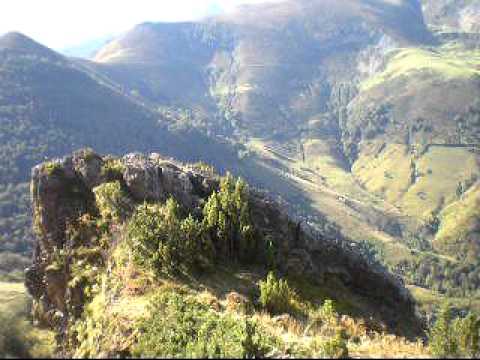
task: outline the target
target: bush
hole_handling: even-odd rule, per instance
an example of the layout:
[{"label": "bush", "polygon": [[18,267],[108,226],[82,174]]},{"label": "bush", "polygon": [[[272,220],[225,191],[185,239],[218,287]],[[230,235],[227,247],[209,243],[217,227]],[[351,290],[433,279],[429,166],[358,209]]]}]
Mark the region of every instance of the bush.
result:
[{"label": "bush", "polygon": [[439,312],[437,320],[429,333],[429,344],[431,353],[436,357],[470,357],[474,358],[480,355],[479,343],[480,337],[479,333],[480,329],[480,318],[476,315],[472,313],[468,314],[465,318],[459,318],[453,319],[452,314],[452,308],[448,303],[444,303]]},{"label": "bush", "polygon": [[237,261],[249,262],[256,256],[256,237],[259,235],[255,233],[249,210],[249,192],[247,184],[241,179],[236,180],[229,174],[221,180],[220,190],[212,194],[205,205],[203,211],[204,216],[203,225],[212,238],[218,254],[225,259]]},{"label": "bush", "polygon": [[463,357],[479,358],[480,354],[480,338],[479,334],[480,326],[480,318],[476,315],[470,312],[464,319],[458,318],[453,322],[453,331],[458,344],[457,347],[458,354]]},{"label": "bush", "polygon": [[229,315],[219,315],[206,305],[202,304],[189,295],[183,294],[170,290],[155,296],[151,302],[149,309],[149,316],[141,320],[139,326],[140,331],[139,340],[133,349],[133,356],[138,357],[169,358],[167,357],[190,358],[242,358],[261,357],[266,355],[278,341],[259,329],[257,324],[246,320],[242,322]]},{"label": "bush", "polygon": [[49,176],[58,175],[62,174],[62,164],[58,161],[55,160],[44,164],[44,169]]},{"label": "bush", "polygon": [[[206,267],[210,266],[214,260],[221,260],[251,262],[255,255],[256,251],[255,231],[250,217],[248,188],[245,182],[239,179],[235,181],[233,176],[229,175],[222,179],[219,191],[212,194],[203,209],[203,219],[198,220],[190,216],[183,218],[181,208],[175,200],[169,199],[164,206],[144,204],[138,207],[129,222],[127,231],[130,246],[137,263],[170,274],[191,270],[193,266]],[[110,216],[112,206],[108,206],[117,196],[109,196],[120,191],[119,184],[113,189],[109,188],[118,183],[111,183],[108,188],[96,189],[97,201],[101,210],[105,207],[105,216]]]},{"label": "bush", "polygon": [[129,243],[136,263],[140,265],[149,267],[156,271],[172,275],[183,270],[188,271],[198,262],[206,247],[204,246],[202,225],[190,216],[182,220],[180,216],[180,207],[176,201],[170,198],[164,206],[144,204],[139,206],[129,222],[127,231]]},{"label": "bush", "polygon": [[277,279],[273,272],[269,272],[265,281],[260,281],[260,304],[272,314],[277,314],[290,313],[294,311],[292,301],[295,297],[295,293],[289,286],[286,280],[281,279]]},{"label": "bush", "polygon": [[0,310],[0,321],[2,325],[0,328],[0,357],[5,358],[13,357],[24,358],[30,358],[31,356],[30,350],[35,343],[35,339],[30,336],[29,337],[30,327],[26,320],[29,309],[29,304],[27,298],[22,296],[14,299],[10,304],[3,304]]},{"label": "bush", "polygon": [[97,206],[104,221],[118,221],[124,219],[132,210],[132,204],[123,190],[119,181],[112,182],[103,184],[93,189],[95,196]]},{"label": "bush", "polygon": [[125,166],[123,164],[120,159],[116,159],[112,158],[106,160],[102,168],[101,173],[102,177],[105,177],[108,181],[112,181],[119,180],[123,179],[123,174],[125,170]]},{"label": "bush", "polygon": [[349,353],[348,352],[348,348],[345,340],[343,335],[341,331],[337,331],[337,332],[334,338],[330,339],[322,344],[320,353],[326,358],[347,358]]},{"label": "bush", "polygon": [[452,319],[452,312],[448,303],[442,304],[442,306],[438,314],[437,320],[429,333],[429,344],[432,355],[439,357],[447,357],[456,354],[457,348],[456,340],[453,337],[453,333],[451,325]]},{"label": "bush", "polygon": [[315,334],[319,332],[323,335],[327,335],[331,336],[334,335],[338,328],[339,320],[339,316],[335,309],[335,305],[333,300],[327,299],[321,307],[310,310],[308,314],[308,325],[305,331],[306,334],[312,332]]}]

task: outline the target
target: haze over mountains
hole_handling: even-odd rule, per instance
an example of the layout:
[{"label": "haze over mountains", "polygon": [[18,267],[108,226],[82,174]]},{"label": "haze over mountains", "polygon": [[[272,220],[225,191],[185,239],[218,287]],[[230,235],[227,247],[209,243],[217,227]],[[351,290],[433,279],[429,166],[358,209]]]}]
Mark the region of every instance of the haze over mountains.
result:
[{"label": "haze over mountains", "polygon": [[[479,5],[476,1],[394,0],[292,0],[279,3],[243,6],[235,12],[189,23],[143,23],[102,47],[92,60],[65,57],[16,32],[0,37],[0,249],[26,254],[30,253],[26,191],[30,168],[37,163],[88,145],[101,153],[122,154],[129,151],[155,151],[187,161],[206,161],[223,171],[228,169],[287,200],[292,210],[328,236],[371,241],[382,249],[386,262],[406,278],[409,283],[465,295],[467,290],[476,292],[480,280],[475,277],[480,249],[479,223],[480,61]],[[449,266],[469,270],[440,277],[431,273]],[[419,256],[428,257],[423,276],[408,275],[418,270]]]}]

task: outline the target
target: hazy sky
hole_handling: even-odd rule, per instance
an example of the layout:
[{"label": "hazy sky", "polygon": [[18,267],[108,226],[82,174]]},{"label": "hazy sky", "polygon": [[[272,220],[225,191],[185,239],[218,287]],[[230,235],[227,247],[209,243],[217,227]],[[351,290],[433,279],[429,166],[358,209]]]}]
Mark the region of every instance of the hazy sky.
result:
[{"label": "hazy sky", "polygon": [[1,0],[0,25],[0,34],[10,31],[19,31],[52,48],[59,49],[79,44],[86,41],[107,35],[117,34],[127,30],[139,23],[147,21],[176,21],[189,20],[201,17],[213,12],[229,11],[237,5],[245,3],[255,3],[279,0]]}]

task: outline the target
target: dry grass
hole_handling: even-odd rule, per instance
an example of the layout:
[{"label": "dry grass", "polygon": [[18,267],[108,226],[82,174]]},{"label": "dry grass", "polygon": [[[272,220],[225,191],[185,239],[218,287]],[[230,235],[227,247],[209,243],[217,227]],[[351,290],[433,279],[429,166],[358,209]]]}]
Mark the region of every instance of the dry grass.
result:
[{"label": "dry grass", "polygon": [[[322,355],[323,346],[337,335],[339,330],[343,330],[351,356],[358,357],[425,357],[426,349],[420,344],[412,344],[401,338],[382,334],[371,330],[377,328],[380,332],[382,328],[371,323],[345,315],[341,316],[334,312],[322,312],[320,304],[313,304],[304,298],[304,292],[308,297],[319,294],[314,286],[298,293],[297,303],[304,309],[303,314],[273,316],[265,311],[250,306],[250,299],[242,294],[246,290],[246,285],[257,286],[253,280],[259,276],[245,270],[239,271],[217,271],[213,277],[216,287],[204,286],[209,283],[205,278],[191,282],[178,279],[158,279],[140,292],[128,290],[133,287],[127,283],[146,275],[128,262],[122,262],[122,252],[116,254],[117,263],[112,270],[121,286],[117,289],[110,278],[104,276],[105,291],[97,295],[87,307],[87,313],[90,320],[85,324],[113,324],[106,328],[110,333],[106,337],[94,327],[87,327],[84,332],[87,343],[79,347],[77,355],[87,354],[91,349],[90,342],[98,342],[106,353],[100,352],[96,355],[108,355],[110,351],[126,350],[132,345],[136,335],[135,330],[136,321],[147,314],[148,306],[153,294],[164,291],[173,291],[186,296],[192,296],[218,313],[227,313],[242,321],[246,316],[255,321],[270,334],[281,340],[275,356],[292,356],[299,358],[318,357]],[[110,291],[118,294],[112,298]],[[238,280],[233,282],[227,281],[233,278]]]},{"label": "dry grass", "polygon": [[350,356],[357,358],[426,358],[431,358],[427,348],[422,342],[410,342],[402,338],[397,337],[393,335],[376,334],[370,337],[366,337],[362,338],[359,345],[349,345]]}]

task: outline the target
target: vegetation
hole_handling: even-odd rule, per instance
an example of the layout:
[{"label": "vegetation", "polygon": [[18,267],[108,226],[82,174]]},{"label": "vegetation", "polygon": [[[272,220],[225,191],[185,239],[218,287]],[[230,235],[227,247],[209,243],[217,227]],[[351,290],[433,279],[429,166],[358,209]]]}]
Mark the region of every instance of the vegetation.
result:
[{"label": "vegetation", "polygon": [[0,276],[15,276],[15,273],[22,272],[28,261],[30,248],[33,241],[31,227],[31,220],[28,214],[29,204],[29,199],[28,194],[29,184],[25,183],[15,185],[13,184],[0,184]]},{"label": "vegetation", "polygon": [[341,359],[348,358],[348,348],[344,339],[341,331],[337,331],[335,337],[329,340],[323,344],[321,349],[321,353],[328,358],[332,358],[334,359],[339,358]]},{"label": "vegetation", "polygon": [[403,278],[407,284],[433,290],[441,295],[445,295],[453,298],[457,297],[476,298],[480,295],[478,291],[480,284],[478,279],[479,273],[479,266],[478,261],[470,259],[469,261],[455,261],[455,259],[438,256],[436,253],[427,251],[419,252],[416,257],[412,257],[400,259],[394,262],[385,254],[385,248],[379,244],[366,242],[359,245],[359,250],[370,263],[377,263]]},{"label": "vegetation", "polygon": [[2,302],[0,305],[0,320],[2,323],[0,330],[0,356],[6,358],[40,358],[52,356],[55,350],[52,333],[42,330],[36,329],[32,326],[30,310],[31,308],[31,300],[27,297],[22,283],[8,283],[0,282],[0,298]]},{"label": "vegetation", "polygon": [[133,349],[133,356],[150,357],[209,358],[255,358],[264,357],[278,341],[272,336],[261,330],[258,324],[247,319],[243,320],[236,319],[230,315],[219,315],[207,306],[188,296],[166,291],[153,298],[149,310],[151,316],[140,321],[139,327],[141,334],[138,342]]},{"label": "vegetation", "polygon": [[462,318],[461,317],[453,318],[451,306],[446,301],[442,306],[438,314],[437,320],[430,331],[429,336],[430,350],[435,357],[445,358],[450,357],[460,357],[475,358],[479,356],[480,352],[480,318],[472,312]]},{"label": "vegetation", "polygon": [[[425,146],[439,138],[447,144],[478,143],[478,106],[454,97],[445,105],[434,96],[432,88],[420,89],[422,101],[410,101],[416,109],[429,104],[418,116],[409,115],[397,101],[426,79],[437,89],[463,88],[462,83],[444,83],[451,80],[468,81],[465,94],[473,93],[479,60],[478,51],[460,46],[447,46],[398,49],[388,53],[385,69],[367,80],[357,89],[357,74],[357,66],[350,67],[350,61],[370,49],[370,36],[357,36],[360,24],[342,24],[342,32],[332,31],[339,25],[306,13],[305,21],[286,22],[278,34],[265,30],[265,36],[272,37],[274,53],[256,50],[256,41],[230,25],[194,24],[175,26],[171,33],[181,51],[163,51],[159,66],[118,69],[112,64],[98,67],[77,64],[21,36],[14,42],[6,41],[0,55],[0,232],[0,270],[4,279],[17,279],[32,251],[27,180],[31,167],[39,162],[63,155],[75,147],[94,145],[102,152],[144,151],[154,144],[158,151],[178,152],[184,160],[215,159],[224,169],[228,167],[261,185],[272,187],[272,192],[281,194],[324,233],[331,234],[323,215],[328,215],[330,223],[336,222],[344,234],[355,240],[371,239],[385,241],[385,256],[395,266],[408,256],[406,280],[446,292],[449,287],[454,294],[473,293],[477,284],[475,271],[469,270],[478,254],[474,240],[478,205],[465,185],[478,170],[472,149],[442,149]],[[240,263],[264,252],[264,246],[248,222],[248,209],[225,205],[221,193],[210,199],[204,209],[209,214],[179,215],[178,223],[199,235],[200,253],[195,262],[207,267],[212,259],[231,259]],[[134,208],[126,202],[125,209],[110,205],[123,200],[121,180],[124,169],[121,161],[109,159],[101,172],[112,183],[97,190],[97,203],[102,209],[103,228]],[[359,128],[362,140],[375,141],[380,136],[387,136],[396,143],[370,156],[360,153],[352,173],[344,158],[360,150],[355,130],[346,125],[357,120],[346,111],[348,103],[364,97],[374,107],[363,106]],[[265,140],[286,148],[301,145],[302,153],[297,162],[264,157],[265,151],[255,147],[239,164],[224,159],[225,153],[211,149],[229,149],[244,156],[244,143]],[[451,276],[426,276],[423,267],[410,259],[429,252],[450,256],[459,261]],[[190,63],[186,72],[177,60],[194,43],[196,51],[215,60],[206,82],[197,75],[197,62]],[[319,68],[315,62],[304,64],[318,48],[316,33],[323,33],[321,43],[342,42],[337,33],[343,33],[357,45],[345,44],[345,52],[325,49],[326,65]],[[304,72],[291,65],[263,73],[265,67],[246,67],[245,76],[236,76],[237,67],[231,66],[251,57],[271,64],[270,54],[280,64],[293,64],[298,61],[306,66]],[[383,8],[382,24],[400,39],[410,39],[410,30],[389,22],[389,7]],[[415,136],[405,139],[404,127],[415,133],[422,133],[421,158],[412,160],[407,148],[416,142]],[[411,216],[433,229],[429,234],[413,234],[403,215]],[[370,95],[369,91],[385,83],[392,83],[392,91],[381,91],[392,95],[383,103]],[[228,145],[215,148],[206,145],[217,134],[226,135]],[[182,142],[172,133],[162,131],[167,128],[181,128],[187,140]],[[339,11],[353,11],[361,19],[370,19],[371,11],[335,8]],[[436,118],[446,113],[453,128],[444,129]],[[243,39],[252,46],[235,53],[237,39]],[[134,44],[130,55],[142,58],[144,49]],[[269,265],[274,266],[274,244],[268,246]],[[152,32],[162,38],[164,29],[150,24]],[[384,60],[382,44],[373,61]],[[195,143],[193,153],[182,148],[189,142]],[[235,189],[231,185],[227,195],[235,197]],[[456,188],[460,182],[462,195],[457,198]],[[396,9],[402,19],[405,6]],[[309,86],[283,86],[284,82]],[[300,15],[283,9],[295,19]],[[398,225],[383,225],[393,219]],[[52,162],[47,168],[52,172],[55,167]],[[419,120],[431,114],[434,119]],[[287,161],[296,172],[289,172]],[[403,92],[406,77],[410,82]],[[212,170],[199,164],[206,173]],[[333,201],[330,195],[345,200]],[[351,135],[349,145],[343,141]],[[270,15],[261,21],[271,21]],[[173,256],[168,250],[163,256]]]},{"label": "vegetation", "polygon": [[261,281],[259,285],[260,289],[260,302],[263,307],[272,314],[292,313],[294,309],[293,301],[296,296],[294,291],[289,286],[286,280],[281,279],[277,279],[273,272],[269,272],[265,281]]},{"label": "vegetation", "polygon": [[[122,279],[116,284],[115,276],[102,279],[102,287],[106,292],[99,291],[95,297],[87,306],[82,317],[71,330],[72,339],[77,339],[70,344],[75,357],[130,357],[270,357],[291,356],[296,358],[309,357],[340,358],[362,354],[366,345],[381,348],[388,340],[388,345],[377,352],[385,356],[395,356],[396,352],[410,356],[426,354],[426,348],[421,345],[388,335],[375,332],[364,322],[337,313],[334,302],[328,299],[320,306],[313,305],[299,295],[295,300],[304,308],[311,308],[307,316],[299,314],[275,316],[253,308],[246,312],[240,307],[229,307],[228,302],[230,298],[208,290],[207,283],[200,282],[207,288],[200,288],[178,278],[167,280],[156,275],[154,283],[146,287],[154,292],[126,293],[120,289],[128,287],[128,280]],[[225,292],[237,286],[222,268],[218,268],[212,282],[218,284],[219,279],[226,284]],[[122,272],[121,267],[131,265],[119,263],[118,253],[113,273]],[[119,295],[115,302],[110,302],[108,294],[113,291]],[[252,281],[249,286],[259,290],[256,283]],[[210,277],[207,273],[202,279],[209,282]],[[260,295],[255,295],[253,301],[260,301]],[[136,268],[137,275],[143,270]]]},{"label": "vegetation", "polygon": [[202,219],[196,219],[190,214],[185,217],[179,204],[172,198],[168,199],[165,205],[151,205],[146,203],[139,206],[129,222],[128,229],[128,236],[134,258],[137,263],[165,273],[172,274],[180,272],[189,272],[193,267],[202,268],[208,267],[214,261],[236,260],[249,261],[253,258],[257,243],[250,217],[248,205],[248,188],[242,179],[235,180],[231,175],[227,175],[221,182],[219,191],[212,194],[204,206]]},{"label": "vegetation", "polygon": [[100,214],[104,221],[111,222],[117,222],[125,218],[132,210],[133,204],[126,196],[119,181],[108,182],[96,187],[93,191],[95,195],[97,207],[99,208]]},{"label": "vegetation", "polygon": [[433,50],[414,48],[398,49],[395,54],[390,54],[391,58],[385,71],[378,75],[370,79],[362,85],[363,90],[373,87],[383,82],[388,81],[401,76],[409,76],[424,71],[435,72],[446,78],[471,77],[480,75],[480,72],[477,70],[480,63],[480,53],[477,51],[462,51],[459,49],[437,49]]},{"label": "vegetation", "polygon": [[203,224],[210,235],[213,239],[218,255],[226,259],[232,259],[235,261],[250,261],[256,257],[255,251],[261,242],[253,227],[250,216],[248,185],[240,178],[236,180],[230,173],[221,180],[219,191],[211,195],[204,207],[203,211],[204,217]]},{"label": "vegetation", "polygon": [[167,274],[174,274],[182,271],[188,271],[195,265],[200,263],[205,255],[209,258],[209,245],[203,234],[201,224],[191,216],[182,219],[180,205],[171,197],[164,206],[144,204],[139,206],[128,225],[128,237],[135,261],[139,264]]},{"label": "vegetation", "polygon": [[[281,356],[342,358],[364,354],[368,345],[383,355],[424,355],[428,350],[424,345],[386,334],[382,325],[373,320],[365,321],[360,307],[348,306],[342,286],[334,289],[307,284],[307,280],[286,279],[273,272],[265,273],[274,262],[267,259],[276,257],[272,238],[248,237],[256,233],[250,213],[251,200],[245,183],[228,175],[221,179],[219,187],[195,214],[189,213],[172,198],[163,203],[143,203],[136,206],[122,187],[121,181],[109,182],[94,189],[97,209],[67,224],[67,241],[75,246],[69,251],[57,248],[50,254],[48,272],[68,272],[70,292],[81,290],[83,302],[68,307],[69,318],[61,351],[75,357],[277,357]],[[380,262],[384,252],[367,243],[361,243],[358,250],[371,262]],[[471,337],[464,336],[460,346],[467,349],[473,341]],[[472,322],[459,322],[458,329],[472,328]],[[260,262],[252,260],[252,249],[258,249]],[[350,317],[359,310],[359,318]]]},{"label": "vegetation", "polygon": [[107,159],[104,164],[101,171],[101,175],[107,179],[108,181],[112,181],[119,180],[123,179],[123,173],[125,168],[124,166],[119,159]]},{"label": "vegetation", "polygon": [[[480,137],[480,104],[471,101],[478,96],[480,54],[473,35],[464,45],[406,48],[390,51],[390,35],[401,43],[421,44],[426,34],[420,11],[407,5],[350,6],[348,1],[338,7],[332,1],[333,23],[319,2],[301,13],[285,4],[268,13],[261,9],[232,27],[227,18],[223,24],[143,25],[151,37],[135,36],[139,44],[116,43],[100,66],[68,60],[22,36],[14,41],[1,37],[0,53],[0,280],[21,282],[23,270],[30,260],[33,245],[27,180],[32,166],[46,160],[46,172],[54,174],[59,166],[53,159],[81,146],[95,145],[100,152],[144,151],[151,148],[187,160],[207,159],[285,197],[296,212],[328,238],[360,241],[356,248],[371,263],[381,263],[411,284],[442,297],[457,297],[459,308],[480,298],[478,148]],[[79,289],[87,305],[78,324],[71,324],[71,346],[78,356],[127,356],[133,351],[169,354],[183,345],[190,355],[266,355],[266,346],[272,356],[355,356],[368,354],[424,355],[426,348],[373,330],[344,315],[345,302],[322,301],[343,296],[341,284],[331,292],[315,288],[308,300],[293,280],[270,274],[259,282],[265,270],[277,269],[278,245],[253,226],[247,184],[229,175],[221,180],[220,188],[190,214],[172,198],[164,204],[135,204],[125,190],[123,162],[112,158],[104,163],[101,176],[109,181],[94,190],[97,213],[67,224],[67,242],[75,245],[74,252],[59,248],[48,254],[48,273],[69,272],[67,294]],[[432,352],[448,356],[475,356],[475,315],[458,320],[446,317],[432,333]],[[225,312],[225,296],[234,289],[258,306],[248,320]],[[164,292],[155,297],[147,317],[140,320],[128,312],[144,314],[152,289],[157,289],[166,278],[186,283],[190,294]],[[219,274],[237,286],[204,285],[197,277],[211,277],[222,266],[227,266],[231,275]],[[166,324],[155,311],[184,325],[178,339],[170,339],[163,329]],[[11,344],[29,343],[24,322],[12,324]],[[153,52],[160,55],[144,62],[149,38],[157,39]],[[160,344],[148,342],[148,336],[138,338],[135,328],[140,322],[143,333],[165,340]],[[442,344],[438,334],[451,331],[452,344]],[[205,291],[215,308],[195,301]],[[200,162],[194,167],[211,176],[215,170]],[[387,35],[372,47],[379,25]],[[252,19],[268,25],[249,32]],[[125,62],[107,62],[112,50]],[[245,289],[245,272],[256,279]],[[186,328],[194,320],[194,339]],[[453,0],[437,0],[451,7]],[[205,60],[212,63],[205,74]],[[269,39],[267,47],[258,39]],[[473,2],[464,0],[462,8]]]}]

